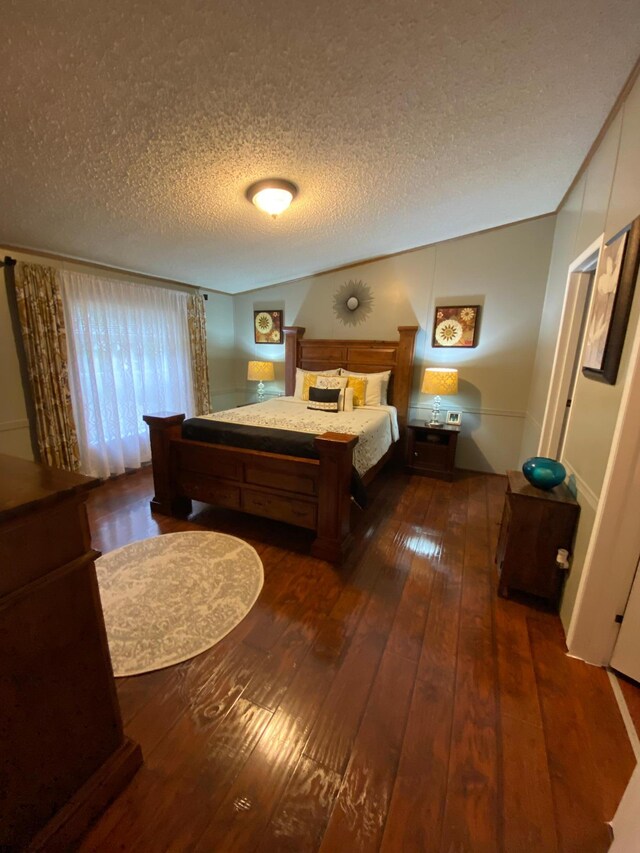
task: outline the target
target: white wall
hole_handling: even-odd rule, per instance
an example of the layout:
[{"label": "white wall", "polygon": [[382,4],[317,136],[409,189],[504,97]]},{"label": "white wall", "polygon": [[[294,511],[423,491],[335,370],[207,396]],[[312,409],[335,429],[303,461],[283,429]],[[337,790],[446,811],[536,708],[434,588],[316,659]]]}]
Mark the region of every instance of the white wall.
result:
[{"label": "white wall", "polygon": [[[558,214],[531,390],[527,406],[527,421],[520,457],[524,459],[536,453],[545,406],[568,269],[571,262],[586,249],[603,231],[606,242],[640,214],[640,80],[636,82],[598,148],[587,169]],[[587,379],[580,374],[576,384],[562,462],[575,478],[581,511],[572,567],[565,590],[561,611],[563,622],[567,628],[571,620],[602,487],[629,362],[629,356],[634,336],[640,332],[640,288],[637,288],[618,377],[614,386]]]},{"label": "white wall", "polygon": [[640,848],[640,764],[637,764],[611,824],[614,837],[613,845],[609,848],[609,853],[637,853]]},{"label": "white wall", "polygon": [[233,297],[227,294],[209,293],[206,303],[207,347],[212,411],[220,411],[235,405],[237,401],[237,395],[235,387],[235,366],[236,362]]},{"label": "white wall", "polygon": [[[237,387],[248,387],[245,379],[246,361],[253,358],[276,361],[276,382],[271,391],[284,390],[284,346],[254,344],[252,323],[254,309],[283,309],[285,324],[305,326],[308,338],[396,339],[398,325],[419,325],[411,416],[425,420],[430,414],[430,399],[418,392],[424,366],[446,364],[460,369],[460,393],[454,398],[443,398],[443,409],[462,409],[464,415],[456,465],[478,470],[502,472],[517,465],[551,249],[555,217],[549,216],[438,244],[344,270],[306,278],[296,282],[265,288],[234,296],[238,358]],[[482,304],[478,344],[474,349],[439,349],[431,347],[431,334],[435,304]],[[361,279],[369,285],[374,297],[373,310],[365,322],[354,327],[343,325],[333,313],[333,295],[348,279]]]}]

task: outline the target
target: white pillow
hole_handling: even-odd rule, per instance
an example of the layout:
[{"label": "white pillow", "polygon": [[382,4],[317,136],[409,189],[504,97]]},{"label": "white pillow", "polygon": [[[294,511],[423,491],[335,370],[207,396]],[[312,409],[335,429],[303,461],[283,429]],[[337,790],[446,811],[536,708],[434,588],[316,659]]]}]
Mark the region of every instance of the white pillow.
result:
[{"label": "white pillow", "polygon": [[341,368],[341,376],[347,376],[361,377],[367,379],[365,405],[387,405],[387,392],[391,371],[387,371],[375,373],[358,373]]},{"label": "white pillow", "polygon": [[345,395],[344,393],[348,382],[348,377],[322,375],[318,375],[315,385],[319,388],[324,389],[340,389],[340,393],[338,411],[344,411]]},{"label": "white pillow", "polygon": [[296,378],[294,394],[294,398],[302,399],[302,393],[304,381],[304,374],[313,374],[319,376],[323,375],[328,376],[340,376],[340,369],[338,368],[332,370],[320,371],[307,371],[297,368],[296,371]]}]

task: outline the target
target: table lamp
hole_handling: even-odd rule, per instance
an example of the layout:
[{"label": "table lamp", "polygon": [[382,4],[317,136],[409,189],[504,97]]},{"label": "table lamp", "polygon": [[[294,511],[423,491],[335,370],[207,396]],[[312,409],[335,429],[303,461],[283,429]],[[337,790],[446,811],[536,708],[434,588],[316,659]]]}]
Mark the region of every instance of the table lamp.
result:
[{"label": "table lamp", "polygon": [[249,361],[248,366],[247,379],[250,381],[257,381],[258,385],[257,389],[258,401],[260,403],[264,402],[265,397],[264,392],[264,381],[274,381],[275,377],[274,370],[274,366],[272,362],[256,361]]},{"label": "table lamp", "polygon": [[458,393],[458,373],[457,369],[445,368],[436,367],[438,368],[426,368],[425,370],[421,389],[422,393],[431,394],[435,395],[433,404],[431,421],[426,424],[433,426],[440,425],[439,416],[441,400],[441,395],[452,395]]}]

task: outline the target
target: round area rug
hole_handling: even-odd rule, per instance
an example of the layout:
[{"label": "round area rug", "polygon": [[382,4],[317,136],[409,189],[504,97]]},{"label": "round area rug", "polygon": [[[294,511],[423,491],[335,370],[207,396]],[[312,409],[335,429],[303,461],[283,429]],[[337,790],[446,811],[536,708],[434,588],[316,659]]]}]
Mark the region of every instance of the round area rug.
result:
[{"label": "round area rug", "polygon": [[125,676],[156,670],[191,658],[211,647],[234,628],[251,609],[263,585],[263,567],[257,552],[248,544],[233,536],[212,532],[187,532],[162,535],[130,544],[101,557],[95,562],[114,675]]}]

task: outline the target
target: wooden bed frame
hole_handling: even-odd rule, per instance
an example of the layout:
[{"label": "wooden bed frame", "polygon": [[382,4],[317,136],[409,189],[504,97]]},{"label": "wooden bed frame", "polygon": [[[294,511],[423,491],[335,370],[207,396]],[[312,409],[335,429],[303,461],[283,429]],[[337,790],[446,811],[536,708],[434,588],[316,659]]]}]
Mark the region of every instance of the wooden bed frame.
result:
[{"label": "wooden bed frame", "polygon": [[[149,424],[155,496],[150,505],[153,511],[182,517],[191,513],[192,499],[290,523],[317,532],[311,550],[313,555],[331,562],[340,562],[348,545],[350,532],[350,484],[354,448],[359,438],[353,435],[327,432],[314,438],[319,458],[309,459],[182,439],[180,430],[185,414],[163,413],[144,415],[144,421]],[[290,397],[294,393],[296,369],[323,370],[339,367],[363,373],[391,370],[387,402],[397,407],[401,438],[404,434],[413,379],[413,360],[416,326],[400,326],[398,341],[346,340],[305,340],[303,327],[285,327],[285,391]],[[394,445],[364,479],[368,483],[395,450]]]}]

